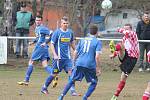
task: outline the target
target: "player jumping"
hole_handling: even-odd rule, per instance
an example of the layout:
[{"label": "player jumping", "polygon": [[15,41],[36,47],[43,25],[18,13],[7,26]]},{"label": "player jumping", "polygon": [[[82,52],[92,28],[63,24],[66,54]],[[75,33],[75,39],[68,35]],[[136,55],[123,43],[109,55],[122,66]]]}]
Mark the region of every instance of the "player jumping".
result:
[{"label": "player jumping", "polygon": [[121,43],[117,44],[116,47],[116,51],[111,55],[109,56],[112,58],[116,57],[118,54],[119,59],[121,63],[120,66],[119,66],[122,72],[120,81],[116,90],[116,91],[111,99],[112,100],[117,100],[117,99],[119,95],[123,89],[126,83],[126,81],[129,75],[132,71],[136,63],[139,56],[139,47],[137,35],[133,30],[132,32],[132,28],[131,24],[127,24],[123,27],[125,28],[119,28],[118,31],[119,32],[124,34],[124,36]]}]

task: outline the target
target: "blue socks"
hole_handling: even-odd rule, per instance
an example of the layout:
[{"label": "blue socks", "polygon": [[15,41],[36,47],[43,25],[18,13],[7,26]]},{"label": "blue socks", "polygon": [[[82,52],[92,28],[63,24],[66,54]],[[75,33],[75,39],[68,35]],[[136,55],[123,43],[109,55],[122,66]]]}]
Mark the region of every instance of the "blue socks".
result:
[{"label": "blue socks", "polygon": [[29,82],[30,76],[33,70],[33,65],[29,65],[26,71],[25,81],[28,82]]},{"label": "blue socks", "polygon": [[50,74],[46,80],[44,85],[43,88],[46,88],[47,90],[47,88],[50,84],[54,78],[55,77],[51,75],[52,73],[52,69],[48,64],[45,68],[45,71],[49,74]]},{"label": "blue socks", "polygon": [[87,98],[92,94],[96,87],[97,83],[96,81],[94,82],[92,82],[89,87],[86,93],[85,92],[84,98]]},{"label": "blue socks", "polygon": [[52,72],[52,69],[48,64],[45,68],[45,71],[49,74],[53,73]]},{"label": "blue socks", "polygon": [[[88,97],[92,94],[95,89],[97,85],[97,84],[96,80],[95,82],[92,82],[89,87],[87,91],[83,97],[83,100],[87,100]],[[72,80],[70,80],[64,89],[61,95],[63,98],[67,93],[68,91],[74,83]]]},{"label": "blue socks", "polygon": [[82,100],[87,100],[87,97],[85,96],[84,95]]},{"label": "blue socks", "polygon": [[71,87],[74,82],[71,80],[69,82],[65,87],[62,94],[63,96],[66,95],[66,94]]},{"label": "blue socks", "polygon": [[[75,83],[73,81],[71,88],[70,89],[71,91],[75,91]],[[71,76],[68,77],[68,83],[71,79]]]},{"label": "blue socks", "polygon": [[49,77],[47,78],[43,87],[47,89],[47,88],[50,84],[54,78],[54,76],[50,75],[51,76],[47,76]]}]

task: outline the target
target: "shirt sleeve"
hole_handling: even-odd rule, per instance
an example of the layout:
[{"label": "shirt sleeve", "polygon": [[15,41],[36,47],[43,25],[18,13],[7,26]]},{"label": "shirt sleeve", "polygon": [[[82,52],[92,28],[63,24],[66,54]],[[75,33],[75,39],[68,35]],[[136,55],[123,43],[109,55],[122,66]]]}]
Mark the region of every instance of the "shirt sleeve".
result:
[{"label": "shirt sleeve", "polygon": [[102,51],[102,42],[99,40],[96,47],[96,51],[97,53],[101,53]]},{"label": "shirt sleeve", "polygon": [[51,29],[50,32],[49,37],[46,41],[47,45],[51,40],[51,39],[53,32]]},{"label": "shirt sleeve", "polygon": [[31,17],[29,25],[31,26],[35,23],[35,19],[32,14],[31,12]]},{"label": "shirt sleeve", "polygon": [[71,31],[71,41],[70,39],[71,42],[74,41],[74,33],[75,32]]},{"label": "shirt sleeve", "polygon": [[125,29],[121,28],[120,27],[117,31],[121,33],[124,33]]},{"label": "shirt sleeve", "polygon": [[13,12],[12,16],[13,26],[16,26],[17,18],[16,19],[17,15],[17,12]]},{"label": "shirt sleeve", "polygon": [[37,37],[31,41],[34,43],[36,43],[37,42],[39,37]]},{"label": "shirt sleeve", "polygon": [[136,32],[138,39],[140,39],[141,29],[141,25],[139,21],[136,28]]},{"label": "shirt sleeve", "polygon": [[58,40],[58,30],[57,30],[53,32],[51,39],[51,43],[55,44]]},{"label": "shirt sleeve", "polygon": [[124,28],[120,28],[119,27],[118,32],[122,33],[127,37],[132,34],[132,31],[126,30]]},{"label": "shirt sleeve", "polygon": [[50,31],[47,27],[43,26],[42,28],[41,26],[40,33],[44,33],[45,35],[49,35],[50,33]]}]

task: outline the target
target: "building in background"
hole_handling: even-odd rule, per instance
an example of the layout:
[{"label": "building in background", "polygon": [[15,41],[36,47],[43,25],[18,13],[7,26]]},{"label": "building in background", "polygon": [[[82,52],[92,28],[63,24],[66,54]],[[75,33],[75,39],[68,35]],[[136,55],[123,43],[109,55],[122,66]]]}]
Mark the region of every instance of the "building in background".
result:
[{"label": "building in background", "polygon": [[[109,29],[116,29],[117,27],[121,27],[125,25],[127,23],[131,23],[133,28],[134,29],[135,29],[137,24],[140,19],[139,14],[136,10],[130,9],[121,9],[117,11],[115,11],[113,12],[108,15],[107,16],[105,19],[105,26],[106,30]],[[105,10],[102,10],[102,11],[101,15],[106,16],[106,14]]]}]

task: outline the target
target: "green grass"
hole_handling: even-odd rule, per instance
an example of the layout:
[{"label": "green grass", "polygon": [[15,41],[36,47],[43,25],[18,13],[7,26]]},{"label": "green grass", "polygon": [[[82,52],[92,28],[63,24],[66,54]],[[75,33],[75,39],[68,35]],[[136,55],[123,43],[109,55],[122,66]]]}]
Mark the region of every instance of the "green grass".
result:
[{"label": "green grass", "polygon": [[[8,64],[6,65],[0,65],[0,100],[57,100],[57,98],[60,94],[64,86],[67,82],[67,76],[63,71],[59,76],[59,80],[58,85],[56,88],[52,88],[52,86],[49,86],[48,91],[49,89],[50,95],[46,96],[40,93],[41,87],[43,84],[45,80],[48,75],[43,68],[39,67],[42,65],[36,63],[35,67],[36,67],[32,74],[31,79],[29,86],[18,86],[17,83],[18,81],[22,81],[24,78],[25,73],[27,65],[28,65],[28,59],[16,59],[12,57],[8,59]],[[96,89],[92,95],[89,99],[90,100],[110,100],[112,96],[116,89],[118,83],[120,79],[121,72],[119,71],[116,72],[112,71],[115,68],[120,69],[117,67],[119,63],[118,59],[110,60],[109,55],[109,50],[107,46],[103,48],[103,52],[101,56],[101,60],[102,74],[99,78],[99,81]],[[149,75],[150,73],[147,72],[143,73],[139,73],[137,70],[137,66],[135,66],[134,70],[128,78],[127,83],[124,89],[120,95],[118,99],[119,100],[141,100],[142,96],[143,93],[149,80]],[[88,87],[85,80],[82,81],[84,82],[76,82],[76,90],[83,95],[87,89]],[[81,97],[73,97],[68,93],[64,99],[65,100],[80,100],[83,98]]]},{"label": "green grass", "polygon": [[[45,79],[48,75],[43,69],[35,68],[34,72],[33,72],[29,86],[19,86],[17,85],[17,81],[23,80],[25,72],[25,68],[21,68],[10,70],[6,68],[2,67],[0,67],[0,80],[1,78],[0,85],[0,90],[1,88],[0,95],[1,100],[56,100],[58,96],[61,92],[63,88],[67,81],[67,76],[63,71],[59,76],[59,82],[57,87],[56,88],[52,88],[50,85],[49,90],[50,94],[47,96],[44,95],[40,93],[40,91],[41,87],[45,80]],[[127,83],[118,100],[141,100],[142,96],[148,80],[149,80],[149,73],[143,73],[133,72],[128,79]],[[111,97],[115,90],[120,78],[120,72],[114,72],[110,70],[111,71],[105,71],[99,78],[99,82],[95,91],[91,97],[90,96],[90,100],[110,100]],[[76,85],[77,91],[81,93],[82,95],[85,92],[88,86],[85,81],[81,82],[77,82]],[[82,97],[73,97],[68,93],[66,97],[65,96],[65,100],[81,100]]]}]

